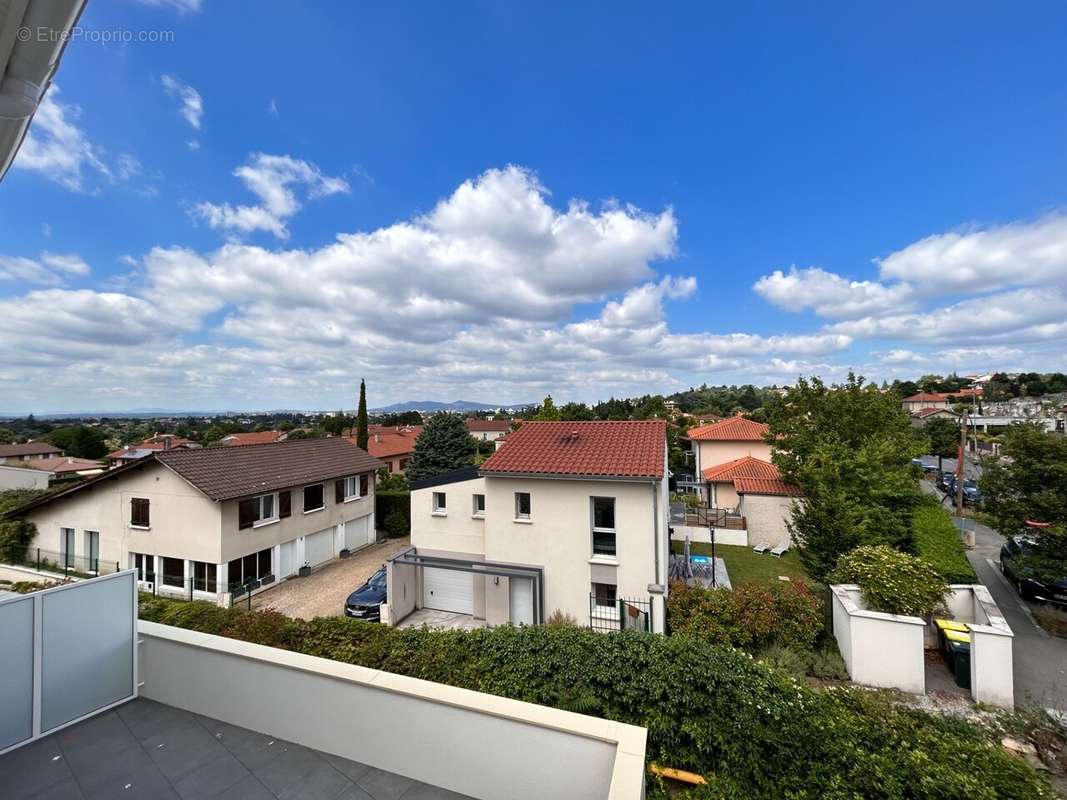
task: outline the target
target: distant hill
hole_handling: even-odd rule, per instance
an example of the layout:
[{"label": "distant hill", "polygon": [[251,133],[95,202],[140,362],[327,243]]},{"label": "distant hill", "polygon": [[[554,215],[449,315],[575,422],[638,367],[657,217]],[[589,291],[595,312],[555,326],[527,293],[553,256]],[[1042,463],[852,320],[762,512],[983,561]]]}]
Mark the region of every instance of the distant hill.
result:
[{"label": "distant hill", "polygon": [[417,411],[421,413],[432,413],[444,411],[451,412],[460,412],[510,410],[520,410],[536,404],[532,403],[508,404],[489,404],[471,401],[459,400],[449,403],[427,400],[410,400],[379,408],[369,409],[370,413],[383,414]]}]

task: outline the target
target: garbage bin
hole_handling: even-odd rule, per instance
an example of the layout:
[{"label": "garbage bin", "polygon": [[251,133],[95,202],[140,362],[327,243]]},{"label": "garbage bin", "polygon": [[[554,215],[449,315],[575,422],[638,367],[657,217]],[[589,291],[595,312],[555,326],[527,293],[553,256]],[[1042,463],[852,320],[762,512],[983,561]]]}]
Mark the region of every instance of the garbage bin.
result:
[{"label": "garbage bin", "polygon": [[971,681],[970,664],[971,648],[969,642],[954,641],[950,639],[948,643],[951,654],[951,660],[950,665],[954,674],[956,685],[962,688],[971,689]]}]

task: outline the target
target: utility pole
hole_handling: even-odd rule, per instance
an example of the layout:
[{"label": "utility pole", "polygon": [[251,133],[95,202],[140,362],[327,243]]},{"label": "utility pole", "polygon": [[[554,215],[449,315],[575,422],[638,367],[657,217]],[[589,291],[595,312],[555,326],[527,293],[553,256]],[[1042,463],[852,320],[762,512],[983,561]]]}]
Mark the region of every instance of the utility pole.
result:
[{"label": "utility pole", "polygon": [[963,518],[963,498],[964,494],[963,489],[965,478],[966,450],[967,442],[967,425],[968,415],[965,413],[961,418],[961,434],[957,472],[956,497],[956,512],[959,517]]}]

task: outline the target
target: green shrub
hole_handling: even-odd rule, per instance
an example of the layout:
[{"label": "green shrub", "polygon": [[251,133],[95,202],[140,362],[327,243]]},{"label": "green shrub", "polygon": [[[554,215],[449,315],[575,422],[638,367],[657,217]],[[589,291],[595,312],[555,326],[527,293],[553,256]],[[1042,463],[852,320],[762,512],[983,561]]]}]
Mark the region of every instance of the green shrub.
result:
[{"label": "green shrub", "polygon": [[833,680],[844,681],[849,679],[847,667],[834,640],[830,640],[821,647],[812,653],[808,674],[814,677],[826,680]]},{"label": "green shrub", "polygon": [[811,661],[810,654],[778,645],[772,645],[760,653],[757,657],[758,661],[768,665],[798,680],[802,679],[808,674]]},{"label": "green shrub", "polygon": [[916,554],[931,564],[938,570],[945,582],[950,584],[963,583],[969,584],[978,582],[975,572],[968,560],[959,533],[948,511],[939,505],[929,504],[922,504],[914,511],[912,519],[912,537]]},{"label": "green shrub", "polygon": [[[388,536],[396,538],[408,535],[410,528],[410,493],[406,491],[396,492],[378,490],[375,495],[375,514],[377,519],[382,521],[382,525]],[[390,527],[390,519],[392,519],[392,527]]]},{"label": "green shrub", "polygon": [[557,609],[544,620],[547,627],[577,627],[578,623],[574,616]]},{"label": "green shrub", "polygon": [[[710,786],[692,792],[690,797],[810,800],[862,800],[884,798],[924,800],[964,797],[974,800],[1051,798],[1045,779],[999,748],[997,734],[976,726],[897,705],[879,694],[848,688],[815,692],[742,652],[680,634],[668,637],[630,632],[606,635],[580,628],[512,627],[466,631],[401,630],[341,617],[283,621],[276,615],[238,609],[184,610],[201,604],[150,598],[142,601],[142,617],[187,627],[206,623],[260,641],[272,641],[300,652],[512,698],[596,715],[648,728],[648,759],[705,775]],[[656,780],[649,782],[649,798],[665,798],[667,790]]]},{"label": "green shrub", "polygon": [[840,557],[831,576],[832,583],[851,583],[859,585],[865,602],[870,610],[894,614],[928,617],[937,609],[943,606],[948,590],[944,580],[936,568],[921,558],[904,553],[884,545],[858,547]]},{"label": "green shrub", "polygon": [[389,538],[400,538],[409,535],[409,522],[407,517],[399,510],[394,510],[384,519],[384,529]]},{"label": "green shrub", "polygon": [[668,618],[672,632],[692,635],[712,644],[728,645],[756,652],[772,645],[780,645],[800,650],[810,650],[823,626],[820,600],[801,582],[783,582],[766,587],[756,584],[743,584],[732,590],[691,587],[681,583],[672,585],[668,601]]}]

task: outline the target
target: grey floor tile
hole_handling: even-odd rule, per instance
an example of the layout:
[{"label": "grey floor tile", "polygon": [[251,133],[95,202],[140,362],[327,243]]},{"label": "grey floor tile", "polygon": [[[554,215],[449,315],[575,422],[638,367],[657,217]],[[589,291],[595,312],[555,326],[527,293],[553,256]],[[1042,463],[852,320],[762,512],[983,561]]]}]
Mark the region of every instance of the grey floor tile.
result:
[{"label": "grey floor tile", "polygon": [[340,796],[335,800],[375,800],[367,792],[357,785],[351,785],[348,789],[344,790]]},{"label": "grey floor tile", "polygon": [[116,712],[129,729],[136,739],[141,740],[157,735],[171,726],[192,720],[194,716],[186,711],[143,698],[139,698],[117,708]]},{"label": "grey floor tile", "polygon": [[197,769],[174,784],[175,791],[185,800],[196,800],[213,797],[252,775],[232,754],[226,752],[221,757]]},{"label": "grey floor tile", "polygon": [[376,800],[397,800],[417,782],[407,777],[373,768],[358,781],[357,785],[369,794]]},{"label": "grey floor tile", "polygon": [[275,800],[275,796],[258,781],[254,776],[250,775],[217,795],[211,800]]},{"label": "grey floor tile", "polygon": [[283,740],[235,726],[220,723],[206,728],[220,744],[241,761],[244,766],[252,771],[263,767],[274,758],[276,753],[286,748],[295,746]]},{"label": "grey floor tile", "polygon": [[279,793],[279,800],[333,800],[354,783],[323,759],[321,762],[300,778],[298,782]]},{"label": "grey floor tile", "polygon": [[263,766],[252,772],[271,792],[280,797],[284,792],[299,783],[305,775],[322,766],[329,766],[323,757],[315,752],[300,746],[288,743],[274,748],[273,758]]},{"label": "grey floor tile", "polygon": [[86,796],[107,796],[105,789],[124,786],[137,780],[142,783],[149,780],[154,775],[169,785],[156,766],[144,751],[139,748],[123,751],[118,756],[83,762],[76,767],[71,766],[73,774]]},{"label": "grey floor tile", "polygon": [[212,762],[230,754],[205,728],[194,720],[188,719],[169,726],[159,733],[143,740],[142,746],[163,773],[170,781],[175,782]]},{"label": "grey floor tile", "polygon": [[115,771],[104,780],[87,785],[80,773],[77,777],[87,800],[112,800],[117,797],[126,800],[180,800],[171,785],[155,765],[149,762],[136,769]]},{"label": "grey floor tile", "polygon": [[357,782],[372,768],[365,764],[338,756],[326,753],[322,753],[323,756],[333,767],[341,772],[353,782]]},{"label": "grey floor tile", "polygon": [[71,777],[72,773],[60,750],[57,740],[53,737],[48,737],[24,746],[0,758],[0,787],[3,787],[3,797],[26,798],[34,796],[45,789]]},{"label": "grey floor tile", "polygon": [[38,793],[31,796],[31,800],[84,800],[84,796],[73,777],[68,777],[57,783],[44,789]]},{"label": "grey floor tile", "polygon": [[402,795],[402,800],[471,800],[467,796],[424,783],[419,783]]}]

